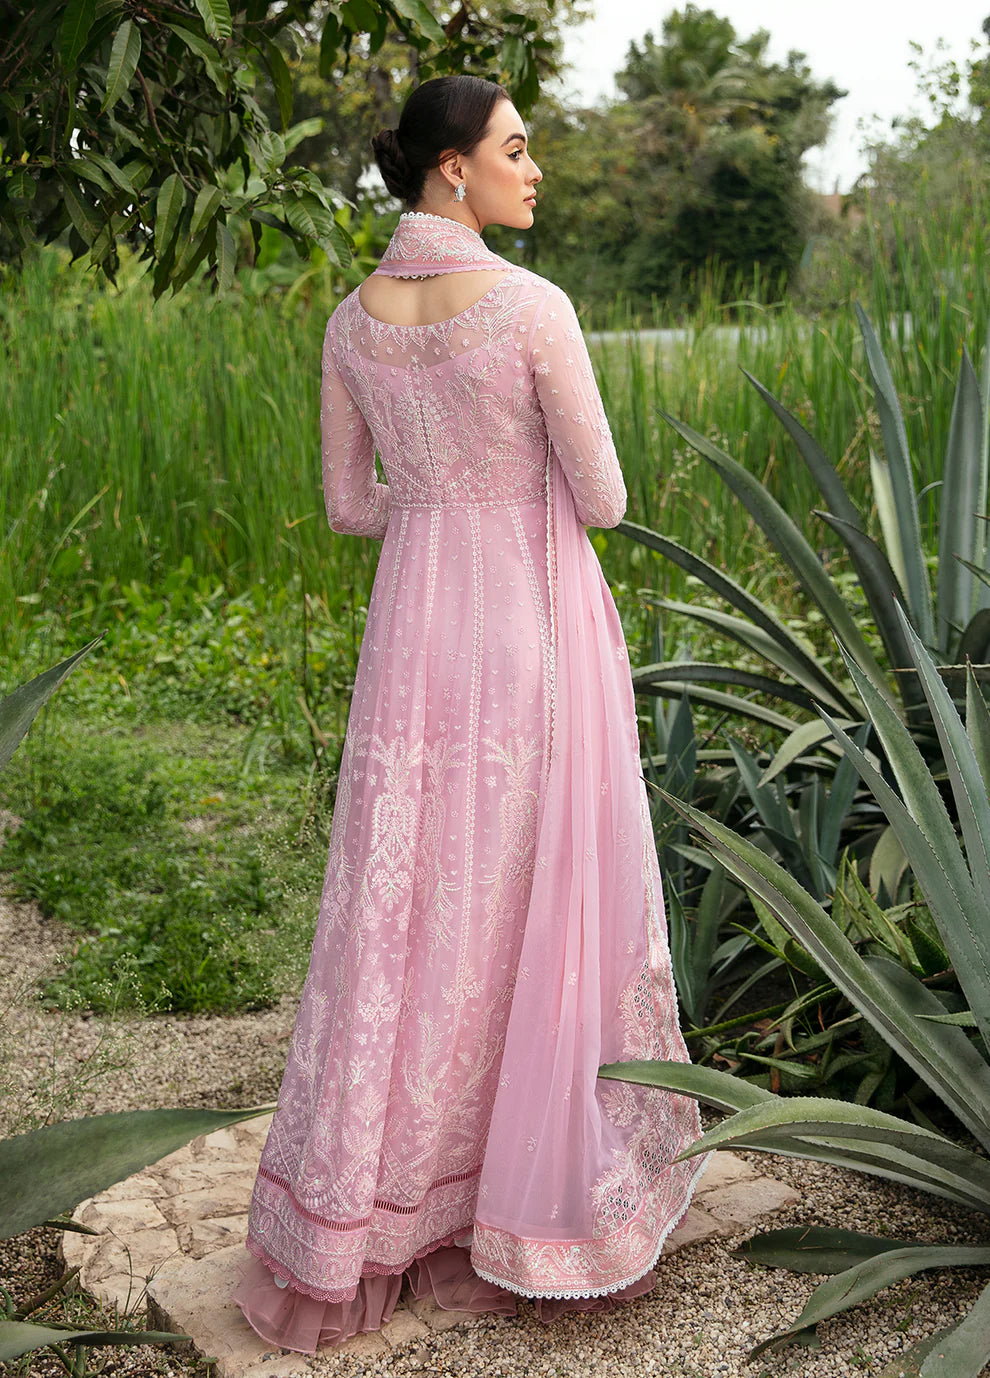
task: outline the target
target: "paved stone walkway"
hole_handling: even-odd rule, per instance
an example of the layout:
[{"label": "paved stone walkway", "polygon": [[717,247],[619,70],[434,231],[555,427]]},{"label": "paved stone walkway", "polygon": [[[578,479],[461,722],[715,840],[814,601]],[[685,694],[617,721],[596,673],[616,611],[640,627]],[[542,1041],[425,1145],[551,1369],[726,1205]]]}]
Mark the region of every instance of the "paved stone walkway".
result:
[{"label": "paved stone walkway", "polygon": [[[77,1207],[73,1218],[101,1233],[95,1236],[66,1232],[61,1245],[67,1267],[81,1266],[80,1284],[86,1291],[124,1310],[135,1308],[147,1288],[150,1324],[155,1328],[189,1334],[199,1355],[216,1360],[215,1378],[288,1378],[309,1372],[307,1356],[270,1349],[249,1327],[240,1310],[228,1299],[249,1258],[244,1247],[248,1204],[262,1147],[272,1117],[266,1115],[206,1135]],[[668,1239],[664,1254],[717,1235],[733,1233],[798,1200],[798,1192],[730,1152],[715,1153],[682,1224]],[[467,1313],[442,1310],[426,1300],[418,1301],[404,1293],[389,1323],[378,1332],[357,1336],[341,1348],[352,1354],[374,1356],[417,1341],[427,1334],[476,1319]]]}]

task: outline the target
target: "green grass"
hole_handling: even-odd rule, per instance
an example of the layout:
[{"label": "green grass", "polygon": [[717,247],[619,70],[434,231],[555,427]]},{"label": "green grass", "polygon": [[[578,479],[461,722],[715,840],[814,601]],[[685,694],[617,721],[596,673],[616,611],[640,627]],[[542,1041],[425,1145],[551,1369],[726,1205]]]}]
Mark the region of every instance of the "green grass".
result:
[{"label": "green grass", "polygon": [[[198,287],[154,306],[142,280],[128,281],[120,293],[96,288],[47,250],[0,289],[0,448],[0,513],[7,557],[0,565],[0,605],[15,610],[0,626],[0,651],[19,655],[38,607],[72,621],[82,637],[127,613],[126,591],[133,581],[156,592],[187,559],[198,578],[234,597],[258,586],[280,590],[295,576],[337,624],[353,620],[370,593],[378,544],[328,532],[320,487],[318,413],[320,341],[333,300],[327,287],[308,303],[239,296],[214,304]],[[982,227],[949,218],[869,249],[882,271],[871,271],[827,245],[833,300],[826,312],[810,313],[791,300],[768,306],[758,275],[726,306],[724,281],[702,283],[684,341],[662,347],[630,336],[593,351],[630,496],[629,517],[693,545],[764,592],[773,587],[762,540],[740,507],[657,414],[663,409],[719,441],[766,483],[824,551],[835,541],[811,511],[819,499],[790,443],[738,369],[744,365],[804,419],[868,505],[868,456],[878,430],[870,413],[852,299],[864,300],[889,350],[921,487],[939,479],[960,348],[980,357],[990,310]],[[617,584],[683,594],[682,575],[618,538],[599,532],[594,538],[607,574]],[[638,317],[643,326],[672,324],[667,304],[656,302]],[[631,313],[621,300],[594,323],[621,327]],[[726,322],[743,328],[738,345],[724,338]]]},{"label": "green grass", "polygon": [[300,982],[315,926],[325,862],[330,800],[307,801],[305,771],[290,764],[261,772],[243,767],[244,729],[184,723],[105,726],[99,730],[71,718],[63,709],[54,723],[43,723],[16,754],[4,779],[4,804],[23,820],[3,847],[8,891],[16,897],[35,901],[46,916],[59,920],[75,938],[72,953],[42,992],[55,1005],[75,996],[93,1008],[102,1009],[110,979],[128,971],[132,997],[146,1008],[204,1012],[260,1007]]}]

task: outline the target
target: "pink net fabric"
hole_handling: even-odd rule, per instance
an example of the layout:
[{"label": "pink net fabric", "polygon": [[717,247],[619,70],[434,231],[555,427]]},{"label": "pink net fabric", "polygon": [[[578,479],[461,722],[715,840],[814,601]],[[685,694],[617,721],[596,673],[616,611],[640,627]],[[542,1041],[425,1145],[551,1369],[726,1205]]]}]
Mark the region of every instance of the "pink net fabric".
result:
[{"label": "pink net fabric", "polygon": [[[511,267],[466,311],[426,326],[395,326],[372,318],[353,291],[334,312],[325,339],[322,403],[324,485],[331,528],[383,541],[365,627],[341,764],[320,917],[282,1086],[252,1197],[247,1247],[258,1261],[237,1294],[247,1317],[271,1342],[306,1352],[385,1322],[406,1277],[454,1309],[509,1307],[505,1293],[531,1298],[544,1321],[569,1311],[602,1310],[649,1289],[664,1239],[685,1212],[704,1160],[674,1161],[701,1134],[697,1105],[665,1091],[597,1078],[602,1062],[686,1058],[668,953],[661,881],[639,751],[636,710],[621,620],[585,526],[614,527],[626,511],[626,488],[580,325],[567,294],[529,270]],[[478,263],[479,237],[441,216],[399,222],[395,266],[465,269]],[[443,1251],[471,1236],[469,1256],[445,1274]],[[376,479],[376,450],[388,482]]]},{"label": "pink net fabric", "polygon": [[472,1249],[473,1267],[486,1279],[536,1297],[591,1297],[625,1290],[653,1266],[667,1236],[684,1214],[707,1158],[673,1161],[701,1135],[697,1103],[664,1090],[597,1078],[600,1064],[632,1060],[689,1060],[680,1027],[668,946],[659,866],[640,763],[636,712],[621,622],[599,562],[580,522],[564,468],[548,458],[550,576],[556,647],[555,693],[548,775],[540,794],[533,880],[478,1198]]},{"label": "pink net fabric", "polygon": [[[480,1278],[472,1269],[468,1247],[449,1246],[436,1249],[411,1263],[404,1273],[361,1277],[353,1300],[330,1303],[316,1300],[289,1287],[279,1288],[270,1269],[257,1258],[251,1258],[233,1297],[254,1330],[267,1342],[282,1348],[307,1353],[339,1345],[356,1334],[378,1330],[390,1320],[406,1283],[413,1299],[429,1298],[443,1309],[475,1314],[511,1316],[517,1315],[517,1296]],[[608,1296],[570,1299],[535,1299],[535,1313],[546,1325],[571,1312],[593,1312],[609,1310],[651,1290],[657,1278],[652,1270],[630,1287]]]}]

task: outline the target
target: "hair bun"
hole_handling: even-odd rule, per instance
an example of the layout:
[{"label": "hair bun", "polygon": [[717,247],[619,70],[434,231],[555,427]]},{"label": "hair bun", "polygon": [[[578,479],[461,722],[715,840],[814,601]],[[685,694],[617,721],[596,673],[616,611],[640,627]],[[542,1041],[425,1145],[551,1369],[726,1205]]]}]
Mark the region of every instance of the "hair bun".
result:
[{"label": "hair bun", "polygon": [[392,195],[404,200],[408,192],[411,175],[411,169],[400,144],[397,129],[385,128],[372,138],[372,146],[378,166],[386,186]]},{"label": "hair bun", "polygon": [[408,96],[400,114],[397,128],[383,128],[370,139],[376,163],[389,193],[410,207],[421,202],[429,173],[438,167],[443,151],[455,150],[468,157],[486,135],[495,101],[509,98],[507,92],[495,82],[473,75],[457,74],[433,77],[417,85]]}]

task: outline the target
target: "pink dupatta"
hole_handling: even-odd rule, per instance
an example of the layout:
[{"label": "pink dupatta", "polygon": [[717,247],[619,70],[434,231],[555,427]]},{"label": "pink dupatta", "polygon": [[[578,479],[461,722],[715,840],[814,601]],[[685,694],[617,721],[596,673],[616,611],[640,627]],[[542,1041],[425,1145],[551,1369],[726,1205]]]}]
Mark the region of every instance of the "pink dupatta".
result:
[{"label": "pink dupatta", "polygon": [[551,742],[538,810],[536,866],[477,1204],[470,1262],[481,1278],[531,1297],[592,1297],[622,1290],[647,1273],[684,1211],[708,1158],[671,1162],[701,1134],[698,1106],[687,1097],[596,1077],[601,1063],[633,1059],[689,1059],[681,1033],[669,955],[659,867],[639,755],[636,709],[623,631],[614,602],[559,463],[548,444],[548,562],[556,653]]}]

